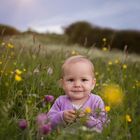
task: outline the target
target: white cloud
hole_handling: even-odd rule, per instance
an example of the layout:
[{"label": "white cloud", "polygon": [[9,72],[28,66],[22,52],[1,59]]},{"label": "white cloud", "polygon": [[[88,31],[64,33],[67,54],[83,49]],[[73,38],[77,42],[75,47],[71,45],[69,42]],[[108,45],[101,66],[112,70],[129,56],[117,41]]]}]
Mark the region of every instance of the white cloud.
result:
[{"label": "white cloud", "polygon": [[62,25],[51,25],[41,26],[35,25],[37,26],[33,26],[30,28],[40,33],[52,33],[63,34],[63,30],[61,26]]}]

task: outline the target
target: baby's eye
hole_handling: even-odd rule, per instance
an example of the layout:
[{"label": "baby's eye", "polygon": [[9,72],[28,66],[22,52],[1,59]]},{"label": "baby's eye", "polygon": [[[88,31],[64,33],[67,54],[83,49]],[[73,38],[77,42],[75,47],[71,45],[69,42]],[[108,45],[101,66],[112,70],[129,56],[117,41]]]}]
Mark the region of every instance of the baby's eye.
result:
[{"label": "baby's eye", "polygon": [[68,79],[67,81],[72,82],[75,80],[71,78],[72,79]]},{"label": "baby's eye", "polygon": [[81,80],[84,82],[89,80],[85,78],[84,78]]}]

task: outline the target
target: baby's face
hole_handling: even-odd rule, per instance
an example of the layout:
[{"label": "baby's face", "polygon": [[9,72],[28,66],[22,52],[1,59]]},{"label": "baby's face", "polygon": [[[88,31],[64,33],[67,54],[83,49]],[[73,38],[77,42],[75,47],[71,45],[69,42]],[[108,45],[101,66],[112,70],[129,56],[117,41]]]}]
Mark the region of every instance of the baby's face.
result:
[{"label": "baby's face", "polygon": [[81,62],[71,63],[65,67],[64,71],[64,75],[62,81],[62,86],[64,90],[66,95],[68,95],[72,100],[76,100],[80,99],[79,100],[84,98],[88,96],[91,91],[94,87],[95,83],[95,79],[93,78],[93,74],[91,66],[89,63],[80,61]]}]

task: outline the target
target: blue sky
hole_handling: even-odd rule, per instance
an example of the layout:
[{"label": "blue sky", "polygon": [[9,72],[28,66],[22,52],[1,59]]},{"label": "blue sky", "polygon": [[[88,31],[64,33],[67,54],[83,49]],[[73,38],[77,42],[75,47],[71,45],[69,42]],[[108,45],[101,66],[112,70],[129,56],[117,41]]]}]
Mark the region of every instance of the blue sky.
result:
[{"label": "blue sky", "polygon": [[31,28],[40,32],[45,32],[47,31],[61,33],[62,31],[62,27],[65,27],[76,21],[82,21],[84,20],[94,25],[96,25],[104,28],[105,27],[116,29],[125,29],[140,30],[140,0],[0,0],[0,22],[1,24],[5,24],[13,26],[18,29],[23,31],[29,29],[27,28]]}]

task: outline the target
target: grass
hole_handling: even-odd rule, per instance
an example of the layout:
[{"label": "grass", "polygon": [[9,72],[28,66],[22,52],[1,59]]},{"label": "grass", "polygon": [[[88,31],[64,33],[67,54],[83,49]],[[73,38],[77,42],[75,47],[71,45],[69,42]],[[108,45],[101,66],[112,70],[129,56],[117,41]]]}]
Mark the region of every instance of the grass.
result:
[{"label": "grass", "polygon": [[[94,140],[98,139],[103,140],[138,140],[140,136],[139,132],[140,130],[140,119],[139,117],[140,113],[139,109],[140,105],[140,75],[139,77],[140,69],[140,57],[134,54],[126,54],[126,52],[112,51],[104,51],[98,50],[95,46],[89,49],[76,45],[68,45],[61,43],[52,43],[49,37],[49,43],[46,42],[47,38],[41,36],[23,35],[18,36],[12,36],[1,40],[0,45],[0,105],[1,109],[0,114],[0,139],[11,140],[25,139],[29,140],[33,139],[37,139],[37,130],[35,122],[36,117],[39,113],[48,111],[48,105],[42,106],[44,95],[53,95],[56,99],[59,95],[64,94],[62,90],[59,86],[58,81],[60,77],[60,69],[63,62],[68,56],[79,54],[86,55],[94,63],[95,67],[95,71],[97,82],[95,87],[94,92],[104,98],[102,92],[102,87],[107,86],[113,83],[118,85],[122,89],[124,98],[122,102],[118,105],[112,106],[105,100],[105,104],[110,106],[112,108],[108,114],[110,119],[110,123],[104,129],[102,133],[91,132],[90,130],[86,130],[79,124],[75,124],[65,129],[60,129],[59,131],[55,131],[48,135],[44,135],[39,139],[60,140],[66,139],[81,140]],[[18,125],[18,119],[25,118],[28,122],[28,128],[24,130],[21,130]],[[23,73],[18,75],[23,79],[20,81],[15,80],[16,69],[20,70]],[[127,114],[131,119],[131,121],[125,118]],[[71,128],[75,130],[76,133],[71,133]],[[7,44],[10,42],[11,46]]]}]

